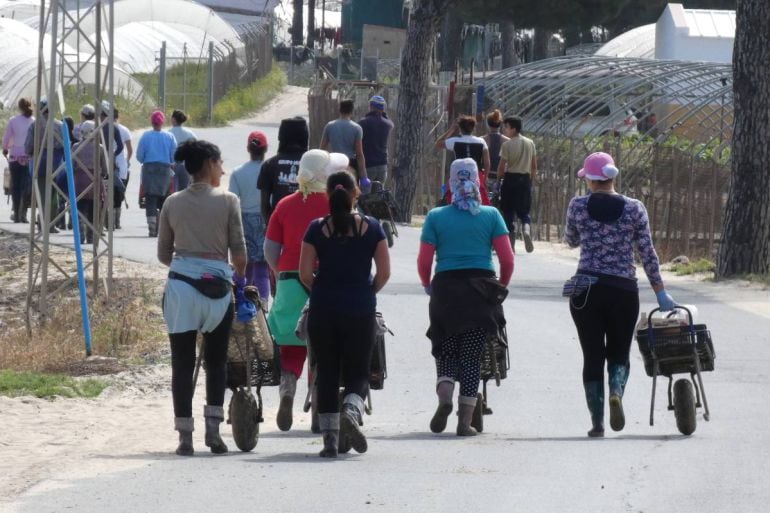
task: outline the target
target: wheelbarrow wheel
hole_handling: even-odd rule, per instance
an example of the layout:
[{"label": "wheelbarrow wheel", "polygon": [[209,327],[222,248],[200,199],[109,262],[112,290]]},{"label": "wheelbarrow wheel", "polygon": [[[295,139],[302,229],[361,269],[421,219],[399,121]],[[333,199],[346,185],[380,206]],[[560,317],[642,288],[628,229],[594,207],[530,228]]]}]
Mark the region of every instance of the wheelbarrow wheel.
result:
[{"label": "wheelbarrow wheel", "polygon": [[393,247],[394,243],[394,229],[390,221],[382,221],[382,227],[386,237],[387,243],[389,248]]},{"label": "wheelbarrow wheel", "polygon": [[259,424],[261,415],[259,404],[249,388],[239,387],[233,394],[229,404],[229,418],[232,428],[233,437],[237,447],[244,452],[248,452],[254,449],[257,445],[259,430]]},{"label": "wheelbarrow wheel", "polygon": [[476,431],[480,433],[483,432],[483,408],[484,410],[483,404],[484,402],[483,395],[479,393],[477,396],[477,401],[474,410],[471,422],[471,426],[476,429]]},{"label": "wheelbarrow wheel", "polygon": [[690,435],[696,430],[696,409],[694,393],[692,384],[689,379],[679,379],[674,383],[673,392],[674,411],[678,430],[685,435]]}]

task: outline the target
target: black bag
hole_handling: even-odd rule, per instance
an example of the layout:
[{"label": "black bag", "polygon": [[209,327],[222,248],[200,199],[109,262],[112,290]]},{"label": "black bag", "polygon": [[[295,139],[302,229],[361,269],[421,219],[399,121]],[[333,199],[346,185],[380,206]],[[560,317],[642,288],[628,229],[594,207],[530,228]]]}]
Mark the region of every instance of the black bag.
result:
[{"label": "black bag", "polygon": [[576,274],[566,281],[563,286],[562,295],[563,297],[572,298],[577,297],[589,290],[591,286],[598,282],[598,278],[594,276],[582,274]]},{"label": "black bag", "polygon": [[189,277],[172,271],[170,271],[168,276],[169,278],[185,282],[192,286],[203,295],[212,299],[219,299],[223,298],[232,292],[232,283],[224,279],[209,275],[205,275],[201,278],[195,279]]}]

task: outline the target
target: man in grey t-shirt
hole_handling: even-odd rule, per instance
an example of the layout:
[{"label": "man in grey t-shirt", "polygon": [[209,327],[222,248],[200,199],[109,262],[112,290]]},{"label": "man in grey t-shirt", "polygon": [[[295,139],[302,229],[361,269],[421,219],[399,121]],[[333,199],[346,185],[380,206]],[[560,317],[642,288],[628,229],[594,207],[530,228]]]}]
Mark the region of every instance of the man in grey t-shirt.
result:
[{"label": "man in grey t-shirt", "polygon": [[350,160],[350,166],[356,169],[358,178],[363,188],[368,186],[368,181],[362,143],[363,131],[360,125],[351,119],[354,105],[353,100],[343,100],[339,106],[340,117],[325,126],[321,139],[320,148],[327,151],[345,154]]}]

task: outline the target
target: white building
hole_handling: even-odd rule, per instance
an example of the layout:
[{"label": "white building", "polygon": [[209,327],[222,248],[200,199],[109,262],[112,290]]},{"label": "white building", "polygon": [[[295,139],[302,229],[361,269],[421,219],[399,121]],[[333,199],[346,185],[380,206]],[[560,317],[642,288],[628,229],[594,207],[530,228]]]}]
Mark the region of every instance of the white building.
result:
[{"label": "white building", "polygon": [[724,63],[731,63],[736,26],[735,11],[723,10],[685,9],[682,4],[670,3],[666,8],[656,23],[636,28],[618,36],[604,45],[597,51],[595,55],[612,57],[652,58],[656,59]]}]

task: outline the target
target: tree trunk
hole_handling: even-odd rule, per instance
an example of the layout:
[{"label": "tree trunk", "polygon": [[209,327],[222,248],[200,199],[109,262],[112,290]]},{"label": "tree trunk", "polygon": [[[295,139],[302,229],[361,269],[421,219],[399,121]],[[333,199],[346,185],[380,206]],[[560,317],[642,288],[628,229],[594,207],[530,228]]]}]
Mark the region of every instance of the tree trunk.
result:
[{"label": "tree trunk", "polygon": [[459,57],[462,44],[462,35],[463,21],[454,11],[450,11],[446,16],[441,27],[440,45],[439,46],[440,55],[439,59],[441,63],[440,68],[441,71],[455,71],[457,61]]},{"label": "tree trunk", "polygon": [[766,138],[770,132],[770,119],[767,114],[770,110],[770,4],[765,0],[739,0],[737,7],[737,24],[733,58],[734,126],[732,153],[732,173],[718,256],[717,277],[726,277],[750,273],[755,274],[767,274],[770,270],[770,148]]},{"label": "tree trunk", "polygon": [[540,28],[536,28],[534,33],[533,50],[533,59],[535,61],[544,59],[548,57],[548,45],[550,34],[546,29]]},{"label": "tree trunk", "polygon": [[291,31],[292,45],[297,46],[303,46],[303,0],[293,0],[293,15]]},{"label": "tree trunk", "polygon": [[397,216],[399,221],[410,222],[417,182],[417,156],[426,150],[422,146],[422,130],[426,107],[425,102],[426,94],[429,83],[429,66],[431,54],[437,33],[446,12],[457,0],[415,0],[412,5],[405,46],[402,53],[400,87],[397,110],[399,124],[393,168],[395,200],[397,204]]},{"label": "tree trunk", "polygon": [[315,12],[316,0],[308,0],[308,10],[307,33],[307,47],[313,50],[315,39]]},{"label": "tree trunk", "polygon": [[516,52],[515,39],[516,36],[514,23],[510,21],[503,21],[501,24],[502,68],[505,69],[519,64]]}]

